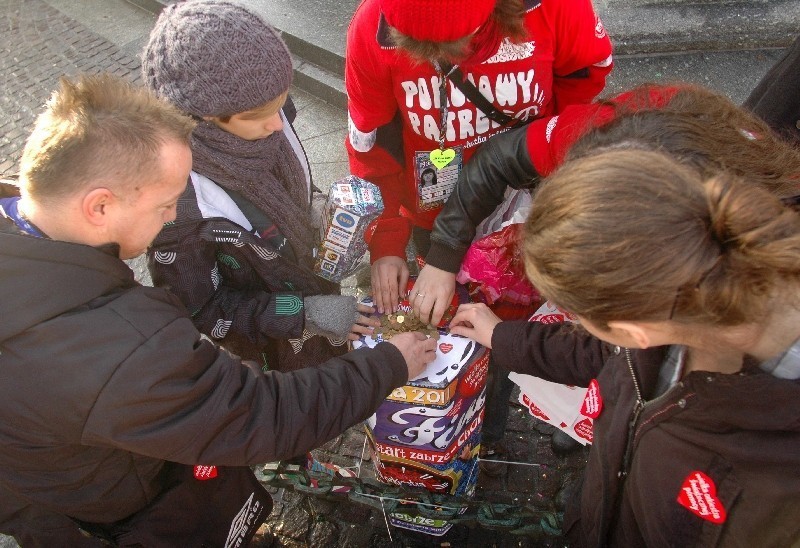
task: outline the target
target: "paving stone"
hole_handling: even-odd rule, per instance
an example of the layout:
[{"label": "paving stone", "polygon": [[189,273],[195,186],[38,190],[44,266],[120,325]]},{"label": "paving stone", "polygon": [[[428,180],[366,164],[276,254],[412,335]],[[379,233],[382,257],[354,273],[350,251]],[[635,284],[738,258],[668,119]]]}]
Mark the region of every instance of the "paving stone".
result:
[{"label": "paving stone", "polygon": [[311,533],[308,538],[308,545],[314,547],[336,546],[339,534],[338,529],[335,525],[329,522],[322,521],[315,523],[312,527]]},{"label": "paving stone", "polygon": [[345,503],[340,505],[336,508],[335,515],[336,519],[351,524],[364,524],[369,520],[373,511],[371,507],[355,503]]},{"label": "paving stone", "polygon": [[365,446],[366,435],[362,426],[359,425],[346,431],[342,437],[342,442],[340,450],[341,454],[353,457],[360,458],[369,454],[369,450],[368,445]]},{"label": "paving stone", "polygon": [[269,530],[274,534],[281,537],[286,537],[296,540],[303,540],[307,537],[312,521],[307,512],[298,505],[293,507],[290,511],[284,510],[281,516],[281,519],[276,521],[274,525]]},{"label": "paving stone", "polygon": [[362,526],[352,523],[347,525],[340,530],[340,535],[338,541],[338,546],[345,548],[362,548],[368,546],[373,535],[374,531],[371,527]]},{"label": "paving stone", "polygon": [[264,524],[259,529],[254,536],[253,540],[251,541],[250,548],[272,548],[276,546],[276,539],[269,529],[268,525]]},{"label": "paving stone", "polygon": [[543,500],[547,500],[554,501],[557,494],[561,488],[562,484],[562,471],[558,469],[542,469],[535,480],[536,486],[536,493],[540,495]]},{"label": "paving stone", "polygon": [[12,122],[15,130],[14,134],[0,143],[0,177],[16,172],[25,138],[32,128],[37,114],[58,83],[58,78],[63,75],[74,75],[84,70],[92,72],[108,71],[135,82],[139,81],[139,60],[121,51],[113,44],[41,0],[0,0],[0,51],[4,60],[0,65],[0,79],[3,83],[3,95],[12,99],[14,118]]},{"label": "paving stone", "polygon": [[333,515],[334,512],[339,503],[334,501],[317,498],[308,498],[308,508],[314,520],[327,520],[327,517]]},{"label": "paving stone", "polygon": [[320,448],[320,450],[334,453],[338,451],[342,444],[342,436],[337,436],[328,442]]}]

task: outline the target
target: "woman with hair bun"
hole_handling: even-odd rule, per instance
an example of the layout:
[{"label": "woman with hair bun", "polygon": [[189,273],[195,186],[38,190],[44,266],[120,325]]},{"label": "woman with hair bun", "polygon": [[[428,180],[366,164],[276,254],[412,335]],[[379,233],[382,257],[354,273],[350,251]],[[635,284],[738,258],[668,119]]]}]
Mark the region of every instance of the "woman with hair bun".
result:
[{"label": "woman with hair bun", "polygon": [[453,333],[468,336],[492,348],[498,365],[553,381],[593,387],[597,398],[594,439],[582,486],[567,509],[564,527],[577,546],[788,546],[800,543],[800,405],[800,216],[768,190],[720,171],[711,177],[656,151],[611,149],[571,160],[541,185],[525,228],[522,247],[529,279],[554,303],[577,315],[583,328],[523,322],[501,322],[484,305],[464,304],[453,319]]},{"label": "woman with hair bun", "polygon": [[735,104],[721,93],[692,84],[678,82],[664,85],[646,84],[607,100],[567,107],[559,115],[536,120],[524,127],[516,128],[495,137],[478,150],[462,172],[451,196],[437,217],[431,236],[431,251],[412,291],[418,290],[426,295],[426,301],[414,309],[422,317],[432,316],[433,323],[438,322],[454,295],[456,275],[480,224],[502,203],[509,188],[530,191],[535,189],[541,179],[551,174],[565,159],[593,153],[603,147],[660,150],[706,174],[724,169],[753,183],[762,184],[781,197],[797,196],[800,192],[800,155],[792,144],[782,139],[761,119]]}]

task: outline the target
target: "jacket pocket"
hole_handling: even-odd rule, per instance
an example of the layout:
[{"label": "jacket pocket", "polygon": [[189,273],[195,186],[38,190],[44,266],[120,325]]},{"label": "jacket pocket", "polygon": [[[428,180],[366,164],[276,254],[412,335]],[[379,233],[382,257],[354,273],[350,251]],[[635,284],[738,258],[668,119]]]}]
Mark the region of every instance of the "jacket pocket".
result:
[{"label": "jacket pocket", "polygon": [[707,468],[688,471],[681,484],[675,500],[675,507],[670,525],[677,537],[671,545],[680,546],[716,547],[725,545],[723,538],[726,530],[730,529],[728,522],[735,505],[740,496],[742,489],[730,464],[721,457],[715,456]]}]

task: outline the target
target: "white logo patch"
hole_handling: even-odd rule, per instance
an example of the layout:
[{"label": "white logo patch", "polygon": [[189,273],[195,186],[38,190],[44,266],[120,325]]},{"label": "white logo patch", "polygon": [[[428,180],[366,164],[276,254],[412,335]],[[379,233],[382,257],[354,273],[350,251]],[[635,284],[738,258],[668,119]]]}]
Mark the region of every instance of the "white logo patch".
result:
[{"label": "white logo patch", "polygon": [[501,44],[499,50],[495,55],[484,62],[486,64],[502,63],[520,60],[529,58],[533,56],[535,48],[535,42],[528,42],[520,44],[512,43],[509,38],[505,38]]},{"label": "white logo patch", "polygon": [[253,492],[240,510],[232,520],[231,525],[225,545],[225,548],[238,548],[242,546],[248,529],[257,515],[261,512],[262,508],[261,504],[257,501],[253,501],[254,493]]},{"label": "white logo patch", "polygon": [[175,252],[164,252],[158,251],[154,253],[154,258],[157,262],[161,264],[168,265],[172,264],[176,261],[177,253]]},{"label": "white logo patch", "polygon": [[250,246],[257,255],[262,259],[266,261],[273,260],[277,258],[278,254],[274,252],[268,250],[262,247],[254,245],[255,244],[250,244]]},{"label": "white logo patch", "polygon": [[233,321],[227,321],[220,319],[218,319],[215,326],[211,332],[211,337],[218,339],[223,339],[226,335]]},{"label": "white logo patch", "polygon": [[545,136],[547,143],[551,143],[552,133],[556,126],[559,116],[554,116],[549,120],[546,128],[546,132]]},{"label": "white logo patch", "polygon": [[336,347],[344,345],[347,341],[348,340],[344,338],[340,338],[326,337],[329,342],[332,346]]},{"label": "white logo patch", "polygon": [[241,231],[231,230],[213,229],[214,237],[216,242],[220,242],[235,243],[240,242],[242,235]]},{"label": "white logo patch", "polygon": [[296,355],[298,353],[301,351],[305,341],[316,335],[308,330],[304,330],[301,338],[297,339],[288,339]]},{"label": "white logo patch", "polygon": [[221,278],[219,272],[218,266],[219,265],[215,264],[211,272],[211,279],[214,289],[217,290],[220,284]]},{"label": "white logo patch", "polygon": [[606,35],[606,31],[602,22],[600,18],[596,14],[595,34],[598,39],[603,39]]}]

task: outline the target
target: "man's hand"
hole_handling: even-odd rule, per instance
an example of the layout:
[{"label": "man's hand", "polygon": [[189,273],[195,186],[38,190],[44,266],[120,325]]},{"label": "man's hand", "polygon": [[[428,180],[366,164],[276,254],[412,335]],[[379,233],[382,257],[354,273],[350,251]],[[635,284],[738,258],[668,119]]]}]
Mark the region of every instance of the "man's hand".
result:
[{"label": "man's hand", "polygon": [[424,265],[409,294],[409,300],[416,315],[423,321],[435,326],[440,322],[443,315],[451,303],[455,290],[456,274],[428,265]]},{"label": "man's hand", "polygon": [[450,331],[452,334],[464,336],[472,339],[484,346],[491,349],[491,344],[494,327],[503,321],[497,316],[483,303],[470,303],[460,305],[450,324]]},{"label": "man's hand", "polygon": [[358,304],[357,307],[358,312],[360,313],[356,322],[352,327],[348,339],[352,341],[358,340],[361,335],[371,335],[375,328],[380,327],[380,321],[376,318],[367,316],[375,312],[375,308],[362,304]]},{"label": "man's hand", "polygon": [[409,276],[409,270],[405,259],[394,256],[387,256],[376,260],[371,267],[371,280],[373,300],[380,314],[396,311],[401,295],[404,294]]},{"label": "man's hand", "polygon": [[419,332],[406,332],[392,336],[388,343],[396,346],[400,351],[405,359],[408,370],[408,380],[412,379],[420,375],[425,369],[427,365],[435,359],[437,343],[435,339],[426,337],[425,335]]}]

